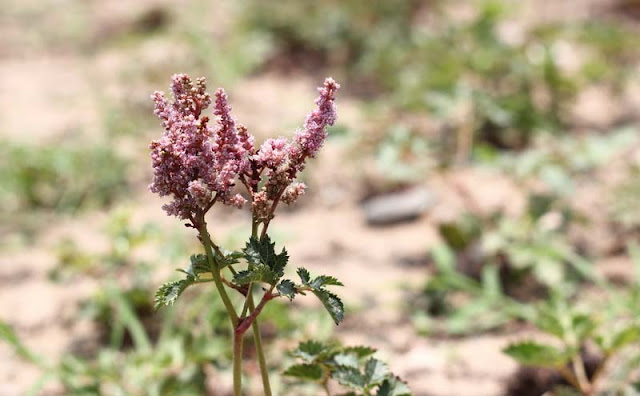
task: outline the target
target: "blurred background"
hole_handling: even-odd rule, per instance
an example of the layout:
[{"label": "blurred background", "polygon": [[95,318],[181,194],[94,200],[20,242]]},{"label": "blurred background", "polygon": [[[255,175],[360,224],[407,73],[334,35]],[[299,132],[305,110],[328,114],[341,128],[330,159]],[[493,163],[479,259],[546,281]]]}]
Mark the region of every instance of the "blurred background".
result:
[{"label": "blurred background", "polygon": [[[276,242],[287,245],[293,264],[342,279],[346,287],[339,291],[347,307],[346,321],[337,328],[314,301],[274,302],[263,316],[274,389],[280,395],[318,395],[319,387],[298,384],[278,374],[294,360],[287,352],[303,339],[314,338],[374,346],[393,371],[407,381],[415,395],[541,395],[560,381],[543,370],[524,370],[501,351],[511,341],[539,335],[526,319],[530,309],[561,290],[570,303],[593,308],[596,316],[608,311],[595,308],[604,295],[594,278],[639,295],[631,252],[640,234],[640,24],[640,0],[466,0],[186,1],[2,0],[0,24],[0,333],[10,343],[0,342],[0,394],[93,395],[228,395],[231,388],[229,336],[223,307],[205,287],[194,288],[175,307],[154,312],[153,296],[160,283],[173,277],[199,249],[193,232],[161,210],[162,201],[146,189],[152,178],[147,144],[162,134],[148,95],[167,88],[173,73],[207,77],[210,92],[220,85],[227,89],[234,116],[261,141],[270,136],[289,136],[302,125],[324,76],[333,76],[342,86],[338,100],[338,120],[323,151],[302,175],[310,189],[297,206],[281,209],[270,230]],[[214,239],[229,249],[241,247],[248,234],[248,213],[221,209],[210,216]],[[254,350],[246,348],[247,387],[260,394]],[[625,378],[639,386],[637,355],[632,354]]]}]

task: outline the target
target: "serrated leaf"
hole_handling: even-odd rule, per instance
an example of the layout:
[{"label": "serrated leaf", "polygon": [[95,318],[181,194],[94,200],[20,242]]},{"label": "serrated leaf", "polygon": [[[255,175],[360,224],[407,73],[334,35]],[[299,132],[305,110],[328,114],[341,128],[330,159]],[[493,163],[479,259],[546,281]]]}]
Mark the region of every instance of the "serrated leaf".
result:
[{"label": "serrated leaf", "polygon": [[323,370],[321,366],[317,364],[297,364],[290,367],[283,373],[284,375],[303,379],[307,380],[318,381],[323,378]]},{"label": "serrated leaf", "polygon": [[338,366],[336,370],[332,373],[332,377],[337,380],[340,384],[359,390],[363,391],[367,383],[365,378],[360,371],[356,368],[350,367]]},{"label": "serrated leaf", "polygon": [[250,269],[238,272],[234,276],[234,282],[239,285],[243,285],[247,284],[251,282],[262,282],[267,283],[271,285],[276,284],[279,278],[277,274],[273,272],[270,268],[263,264],[257,264]]},{"label": "serrated leaf", "polygon": [[160,286],[158,290],[155,295],[155,308],[157,309],[163,306],[169,306],[174,304],[177,299],[187,287],[193,283],[192,278],[189,278],[181,280],[168,282]]},{"label": "serrated leaf", "polygon": [[312,291],[322,303],[336,324],[337,325],[343,320],[344,316],[344,306],[341,300],[334,294],[326,290],[322,289],[316,289]]},{"label": "serrated leaf", "polygon": [[375,396],[411,396],[412,394],[408,386],[398,378],[396,377],[394,378],[388,378],[384,380]]},{"label": "serrated leaf", "polygon": [[312,281],[307,284],[312,288],[321,288],[324,286],[334,285],[339,286],[344,286],[343,284],[334,277],[330,276],[322,275],[317,277]]},{"label": "serrated leaf", "polygon": [[568,361],[569,357],[567,353],[565,353],[554,347],[531,341],[525,341],[512,344],[502,351],[523,365],[527,365],[549,367],[557,367],[562,365]]},{"label": "serrated leaf", "polygon": [[219,269],[222,269],[228,266],[239,263],[239,259],[246,257],[243,252],[233,251],[231,252],[225,251],[223,256],[216,253],[214,259],[216,262]]},{"label": "serrated leaf", "polygon": [[291,300],[295,297],[296,291],[295,285],[292,281],[287,279],[288,280],[282,280],[276,287],[278,291],[282,296],[286,296],[287,297]]},{"label": "serrated leaf", "polygon": [[370,358],[365,365],[365,378],[367,387],[374,385],[380,384],[390,373],[388,368],[386,364],[381,361],[374,358]]},{"label": "serrated leaf", "polygon": [[209,265],[208,263],[207,256],[203,254],[199,254],[195,255],[190,255],[190,266],[187,273],[195,277],[202,273],[209,273],[210,271]]},{"label": "serrated leaf", "polygon": [[310,341],[301,342],[298,346],[294,351],[293,354],[297,357],[301,358],[304,362],[310,363],[315,361],[319,358],[326,356],[327,353],[333,349],[330,346],[314,340],[308,340]]},{"label": "serrated leaf", "polygon": [[269,236],[265,236],[259,240],[252,236],[243,250],[244,256],[250,264],[250,266],[257,266],[261,264],[266,266],[275,274],[277,279],[281,278],[284,274],[284,269],[289,259],[287,251],[283,248],[280,254],[275,254],[275,243],[271,243]]},{"label": "serrated leaf", "polygon": [[299,276],[301,280],[302,284],[307,285],[309,285],[308,284],[310,280],[310,275],[309,271],[302,267],[297,269],[297,273]]}]

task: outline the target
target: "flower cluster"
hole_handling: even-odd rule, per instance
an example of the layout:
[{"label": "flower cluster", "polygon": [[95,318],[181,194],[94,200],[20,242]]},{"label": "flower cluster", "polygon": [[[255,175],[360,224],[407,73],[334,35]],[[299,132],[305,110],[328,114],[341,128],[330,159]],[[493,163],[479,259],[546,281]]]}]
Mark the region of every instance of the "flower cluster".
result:
[{"label": "flower cluster", "polygon": [[[173,75],[172,85],[173,101],[168,100],[162,92],[156,92],[151,96],[155,103],[155,113],[162,122],[165,132],[161,139],[154,141],[150,145],[154,176],[150,190],[162,196],[172,196],[172,202],[164,206],[167,213],[192,222],[207,211],[216,201],[241,208],[247,200],[234,192],[237,180],[246,186],[255,218],[266,225],[273,216],[274,209],[280,201],[290,204],[305,192],[306,185],[295,181],[298,173],[303,170],[307,159],[314,157],[323,144],[327,136],[326,128],[336,121],[335,95],[340,86],[332,79],[327,77],[316,101],[317,108],[307,116],[303,128],[296,132],[292,142],[282,137],[266,140],[257,151],[254,147],[254,137],[249,134],[244,126],[237,124],[232,116],[225,91],[219,88],[215,93],[213,100],[207,92],[204,77],[193,81],[185,74]],[[217,128],[209,126],[209,118],[201,113],[213,103],[213,112],[217,119]]]},{"label": "flower cluster", "polygon": [[270,139],[266,140],[252,158],[268,179],[253,201],[254,214],[260,221],[268,223],[273,216],[274,209],[280,200],[288,204],[295,202],[298,197],[304,194],[306,185],[295,181],[297,174],[304,169],[307,158],[313,158],[322,146],[327,136],[326,127],[334,124],[337,116],[335,102],[335,95],[340,86],[331,78],[327,78],[323,86],[318,89],[320,95],[316,100],[317,109],[311,112],[306,118],[303,129],[296,132],[292,142],[284,138]]}]

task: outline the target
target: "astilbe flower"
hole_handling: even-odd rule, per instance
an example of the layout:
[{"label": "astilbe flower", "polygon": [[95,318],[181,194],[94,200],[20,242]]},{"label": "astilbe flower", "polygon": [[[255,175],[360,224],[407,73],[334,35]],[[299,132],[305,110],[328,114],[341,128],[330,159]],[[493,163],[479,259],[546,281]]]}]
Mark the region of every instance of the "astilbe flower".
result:
[{"label": "astilbe flower", "polygon": [[327,136],[326,128],[336,121],[335,95],[340,86],[331,78],[326,79],[323,86],[318,89],[320,94],[316,101],[317,108],[307,116],[303,128],[296,132],[292,141],[282,137],[267,140],[255,151],[255,140],[242,125],[236,125],[224,89],[218,89],[214,95],[214,113],[219,123],[215,129],[208,125],[209,118],[200,114],[213,102],[206,90],[205,78],[200,78],[194,82],[185,74],[173,75],[171,88],[174,101],[170,102],[161,92],[156,92],[151,96],[155,103],[155,113],[162,121],[165,131],[163,138],[150,143],[151,155],[154,171],[154,179],[150,187],[151,191],[163,196],[171,195],[173,201],[163,207],[167,213],[193,222],[198,214],[204,214],[214,202],[219,201],[227,205],[242,207],[247,199],[232,192],[238,178],[247,188],[252,200],[252,210],[256,219],[265,223],[269,222],[279,201],[290,204],[305,192],[306,185],[295,181],[297,174],[304,169],[306,159],[314,157],[323,144]]},{"label": "astilbe flower", "polygon": [[215,99],[214,114],[219,117],[219,127],[215,135],[213,146],[213,150],[215,163],[207,181],[212,185],[214,190],[218,192],[218,196],[223,203],[241,208],[247,201],[240,195],[231,195],[231,190],[235,184],[235,179],[241,172],[245,171],[249,164],[247,159],[248,153],[247,148],[251,140],[246,136],[246,129],[242,128],[243,132],[242,138],[237,131],[235,120],[230,116],[231,109],[227,102],[227,95],[223,89],[219,88],[215,93]]},{"label": "astilbe flower", "polygon": [[317,88],[320,94],[315,102],[318,108],[309,114],[307,116],[302,130],[296,132],[290,154],[291,158],[291,171],[294,175],[303,169],[305,161],[309,157],[313,158],[321,147],[322,147],[327,136],[326,127],[335,124],[337,113],[335,103],[335,97],[337,90],[341,87],[331,78],[327,78],[324,82],[323,87]]},{"label": "astilbe flower", "polygon": [[[273,209],[269,212],[267,203],[269,199],[277,205],[278,199],[287,204],[295,202],[299,196],[303,195],[306,187],[303,183],[295,183],[296,175],[304,169],[307,158],[313,158],[325,142],[327,135],[326,127],[333,125],[337,117],[335,102],[335,95],[340,86],[331,78],[327,78],[323,86],[318,89],[320,94],[316,101],[317,109],[307,115],[303,129],[296,132],[291,143],[286,138],[269,139],[263,143],[258,151],[252,158],[260,166],[266,169],[267,181],[264,186],[258,203],[254,202],[254,208],[259,208],[258,217],[268,222],[273,215]],[[276,206],[272,203],[272,208]]]},{"label": "astilbe flower", "polygon": [[161,196],[172,196],[172,202],[163,206],[167,213],[186,220],[192,220],[212,203],[214,192],[219,200],[226,204],[241,206],[244,198],[231,195],[234,181],[247,154],[245,148],[238,138],[233,119],[229,116],[229,112],[224,91],[216,92],[216,115],[220,116],[220,126],[214,131],[208,124],[209,118],[200,114],[211,104],[211,96],[205,91],[206,83],[204,78],[197,79],[194,83],[186,74],[175,74],[172,80],[171,88],[174,100],[170,102],[162,92],[156,92],[151,96],[155,103],[155,113],[162,121],[165,131],[162,138],[152,142],[150,146],[154,177],[149,189]]}]

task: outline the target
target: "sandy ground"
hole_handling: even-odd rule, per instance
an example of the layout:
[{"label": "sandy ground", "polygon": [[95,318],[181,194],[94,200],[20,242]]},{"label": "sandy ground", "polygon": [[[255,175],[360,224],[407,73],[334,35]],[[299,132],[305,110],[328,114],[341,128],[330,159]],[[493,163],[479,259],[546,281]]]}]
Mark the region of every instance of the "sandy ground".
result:
[{"label": "sandy ground", "polygon": [[[462,185],[473,195],[475,204],[487,212],[499,206],[515,213],[523,207],[524,199],[513,183],[489,171],[469,169],[442,175],[425,175],[424,185],[435,195],[435,203],[424,216],[412,222],[386,227],[371,227],[366,224],[362,209],[355,198],[363,194],[356,177],[359,170],[341,160],[345,154],[339,144],[331,142],[311,171],[309,196],[299,209],[279,214],[272,231],[282,236],[292,257],[312,271],[335,275],[347,285],[341,293],[351,311],[336,334],[346,343],[365,343],[376,347],[397,374],[406,379],[417,396],[500,395],[506,382],[516,369],[515,364],[499,351],[509,342],[527,333],[492,334],[460,339],[432,339],[417,335],[410,321],[412,294],[427,281],[429,269],[424,256],[437,239],[436,225],[440,221],[454,217],[469,207],[454,185]],[[8,38],[0,43],[0,137],[37,144],[53,144],[63,137],[80,133],[85,137],[100,136],[104,131],[101,116],[101,103],[95,87],[115,97],[136,87],[135,81],[125,86],[119,81],[101,85],[111,72],[116,75],[126,68],[127,56],[109,52],[88,56],[77,55],[63,48],[58,51],[29,46],[22,52],[10,45],[10,39],[26,40],[17,33],[22,26],[17,22],[0,29]],[[8,246],[0,253],[0,318],[11,324],[29,347],[53,361],[68,352],[75,338],[81,338],[94,331],[90,323],[73,321],[79,301],[93,293],[97,284],[89,279],[69,285],[53,284],[46,274],[57,263],[53,249],[61,237],[69,235],[92,246],[100,246],[99,235],[108,215],[104,213],[87,213],[78,218],[48,219],[45,229],[26,245]],[[306,76],[284,76],[270,74],[248,78],[237,83],[228,91],[235,116],[259,137],[290,133],[301,124],[312,103],[318,81]],[[18,359],[5,344],[0,343],[0,396],[20,395],[39,376],[36,369]],[[128,205],[139,219],[167,222],[160,210],[160,201],[147,192],[142,185],[133,196],[127,198]],[[358,128],[366,117],[353,101],[340,99],[340,120],[347,126]],[[145,46],[140,63],[162,63],[169,43]],[[148,132],[139,141],[125,140],[124,152],[145,153],[148,137],[159,133],[159,128]],[[223,235],[246,223],[244,216],[227,216],[218,232]],[[22,18],[38,6],[26,2],[23,7],[9,7],[9,11]],[[127,14],[111,0],[105,6],[120,12]],[[150,170],[141,170],[140,177],[149,181]],[[146,100],[147,92],[143,92],[137,100]],[[545,4],[543,13],[554,14]],[[104,26],[109,26],[111,19],[105,17]]]}]

